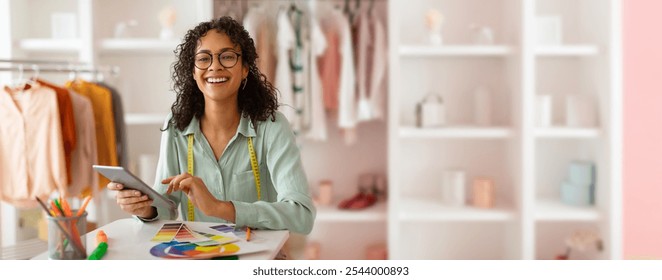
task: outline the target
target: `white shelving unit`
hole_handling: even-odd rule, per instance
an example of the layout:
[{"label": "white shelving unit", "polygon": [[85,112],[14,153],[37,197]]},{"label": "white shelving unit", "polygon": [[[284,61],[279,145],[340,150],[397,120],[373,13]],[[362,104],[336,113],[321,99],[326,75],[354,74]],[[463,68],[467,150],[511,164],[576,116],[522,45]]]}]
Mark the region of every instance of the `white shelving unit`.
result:
[{"label": "white shelving unit", "polygon": [[582,221],[595,222],[599,221],[601,213],[593,207],[574,207],[566,205],[555,200],[540,200],[536,202],[536,212],[535,217],[537,221]]},{"label": "white shelving unit", "polygon": [[162,125],[167,117],[167,114],[125,114],[125,121],[127,125]]},{"label": "white shelving unit", "polygon": [[509,46],[445,46],[443,47],[406,45],[399,47],[400,55],[404,57],[418,57],[455,56],[459,57],[466,56],[495,56],[495,57],[511,55],[515,51]]},{"label": "white shelving unit", "polygon": [[[618,259],[622,257],[621,218],[621,119],[620,20],[621,4],[619,0],[510,0],[482,1],[428,0],[424,1],[389,1],[390,76],[399,79],[390,79],[389,158],[389,256],[394,259],[551,259],[564,251],[564,239],[575,230],[589,228],[597,231],[605,243],[604,250],[572,256],[583,259]],[[443,170],[463,169],[467,178],[467,198],[471,197],[471,180],[477,177],[493,178],[496,188],[496,208],[481,209],[470,206],[454,207],[443,204],[441,194]],[[568,163],[573,160],[590,160],[596,164],[596,204],[589,207],[568,206],[560,201],[560,182],[565,179]],[[599,114],[599,125],[595,127],[565,127],[563,100],[569,94],[594,94]],[[414,125],[415,104],[430,92],[442,95],[446,109],[448,125],[440,128],[419,128]],[[493,125],[483,127],[472,125],[471,91],[479,85],[487,87],[492,95]],[[562,44],[555,46],[536,46],[536,15],[551,15],[562,17]],[[444,15],[443,46],[432,46],[426,42],[425,13],[430,9],[438,9]],[[545,93],[554,97],[553,127],[536,127],[535,95]],[[492,27],[495,33],[495,45],[472,45],[471,25],[476,23]]]},{"label": "white shelving unit", "polygon": [[600,137],[600,130],[596,128],[575,128],[559,127],[554,128],[539,128],[535,130],[535,136],[539,138],[586,138],[590,139],[592,138],[596,139]]},{"label": "white shelving unit", "polygon": [[399,213],[399,219],[403,221],[430,222],[430,221],[439,222],[448,222],[459,221],[464,222],[468,221],[489,222],[502,222],[513,221],[516,215],[515,211],[510,207],[499,206],[494,209],[482,209],[468,206],[464,207],[456,207],[444,205],[435,200],[422,198],[420,199],[403,199],[400,203],[402,209]]},{"label": "white shelving unit", "polygon": [[509,128],[503,127],[486,128],[474,127],[457,127],[435,128],[402,127],[400,130],[400,137],[405,138],[415,139],[438,138],[476,138],[493,139],[508,138],[512,137],[513,132]]},{"label": "white shelving unit", "polygon": [[549,46],[537,47],[535,51],[535,55],[542,57],[562,57],[566,56],[568,57],[575,56],[579,57],[586,56],[595,56],[599,54],[599,48],[594,45],[577,45],[573,46]]},{"label": "white shelving unit", "polygon": [[50,52],[73,53],[78,53],[82,49],[83,45],[81,40],[77,39],[24,39],[17,41],[18,48],[24,51],[31,52]]},{"label": "white shelving unit", "polygon": [[355,211],[349,210],[342,210],[335,207],[337,203],[332,206],[317,206],[316,224],[320,222],[325,223],[341,222],[342,223],[355,222],[359,223],[374,222],[378,222],[385,223],[387,216],[386,202],[380,202],[369,208],[362,210]]},{"label": "white shelving unit", "polygon": [[105,39],[101,41],[100,50],[103,54],[114,53],[122,53],[126,52],[144,54],[149,53],[172,54],[175,49],[180,42],[176,40],[145,39]]}]

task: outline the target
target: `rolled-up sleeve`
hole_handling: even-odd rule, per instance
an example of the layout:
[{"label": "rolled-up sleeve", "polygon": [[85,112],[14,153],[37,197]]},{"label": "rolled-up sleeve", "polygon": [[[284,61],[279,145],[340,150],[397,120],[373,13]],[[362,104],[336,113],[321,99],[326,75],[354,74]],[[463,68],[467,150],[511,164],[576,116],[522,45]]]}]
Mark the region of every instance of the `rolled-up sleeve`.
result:
[{"label": "rolled-up sleeve", "polygon": [[270,178],[277,192],[276,202],[259,201],[252,203],[237,201],[232,201],[236,211],[236,225],[241,226],[272,229],[284,229],[299,233],[306,234],[310,233],[313,227],[316,211],[309,194],[308,183],[301,161],[300,152],[289,124],[283,115],[278,113],[275,122],[268,121],[261,124],[269,126],[265,131],[266,164],[270,174]]}]

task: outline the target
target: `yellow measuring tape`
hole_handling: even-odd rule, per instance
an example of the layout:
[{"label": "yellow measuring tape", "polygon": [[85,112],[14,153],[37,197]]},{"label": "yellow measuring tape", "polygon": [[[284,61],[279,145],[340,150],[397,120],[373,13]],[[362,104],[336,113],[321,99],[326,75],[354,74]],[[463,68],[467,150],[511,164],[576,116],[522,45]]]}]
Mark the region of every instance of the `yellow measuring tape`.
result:
[{"label": "yellow measuring tape", "polygon": [[261,200],[261,190],[260,175],[255,151],[253,145],[252,137],[248,137],[248,147],[250,156],[251,166],[254,176],[256,184],[257,200]]},{"label": "yellow measuring tape", "polygon": [[[189,134],[188,137],[187,161],[187,165],[188,173],[192,176],[194,175],[194,171],[193,150],[193,143],[194,139],[193,134]],[[188,215],[187,220],[190,221],[194,221],[194,207],[190,199],[188,199]]]},{"label": "yellow measuring tape", "polygon": [[[256,155],[253,144],[252,137],[248,137],[248,148],[250,156],[251,166],[255,180],[256,184],[257,200],[261,200],[261,190],[260,175]],[[193,134],[188,135],[187,165],[188,169],[188,173],[193,176],[194,175],[193,162]],[[189,198],[188,203],[188,216],[187,214],[188,221],[194,221],[194,207]]]}]

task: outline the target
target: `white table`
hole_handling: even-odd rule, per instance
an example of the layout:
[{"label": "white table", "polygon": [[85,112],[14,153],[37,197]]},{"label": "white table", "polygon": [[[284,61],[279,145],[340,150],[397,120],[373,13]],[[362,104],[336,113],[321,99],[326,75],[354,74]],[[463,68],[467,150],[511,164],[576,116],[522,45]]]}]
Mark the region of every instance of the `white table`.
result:
[{"label": "white table", "polygon": [[[84,235],[86,239],[87,254],[89,255],[96,247],[96,232],[102,229],[108,237],[108,249],[103,258],[105,260],[124,260],[147,259],[161,259],[150,254],[150,249],[158,243],[150,241],[161,227],[164,223],[179,223],[194,224],[205,226],[219,225],[219,223],[191,222],[187,222],[167,220],[161,220],[153,222],[145,223],[133,218],[127,218],[114,221]],[[271,231],[273,230],[256,230],[251,233],[251,243],[261,244],[266,246],[269,250],[238,256],[242,260],[253,260],[274,259],[282,247],[289,237],[289,232],[285,230]],[[44,260],[48,259],[48,252],[43,252],[32,259],[37,260]]]}]

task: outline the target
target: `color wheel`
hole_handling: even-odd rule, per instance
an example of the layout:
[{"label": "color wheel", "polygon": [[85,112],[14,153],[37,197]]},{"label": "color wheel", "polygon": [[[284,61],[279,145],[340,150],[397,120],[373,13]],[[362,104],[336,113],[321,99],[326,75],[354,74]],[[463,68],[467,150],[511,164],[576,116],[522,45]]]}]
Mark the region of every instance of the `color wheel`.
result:
[{"label": "color wheel", "polygon": [[150,252],[153,256],[170,259],[206,259],[214,257],[232,255],[238,252],[240,248],[236,245],[231,243],[222,245],[208,246],[198,246],[195,244],[188,242],[171,241],[171,242],[160,243],[151,248]]}]

